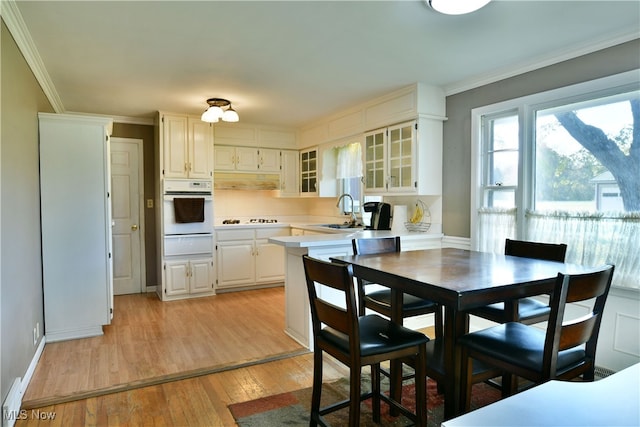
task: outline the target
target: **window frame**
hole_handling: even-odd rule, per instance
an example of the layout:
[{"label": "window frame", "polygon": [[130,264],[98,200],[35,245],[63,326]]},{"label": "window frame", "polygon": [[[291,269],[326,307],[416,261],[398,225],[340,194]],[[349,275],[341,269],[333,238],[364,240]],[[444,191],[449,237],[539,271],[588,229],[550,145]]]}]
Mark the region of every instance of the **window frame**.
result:
[{"label": "window frame", "polygon": [[479,238],[478,209],[484,205],[484,170],[485,166],[484,157],[485,150],[483,146],[485,133],[484,124],[486,118],[497,118],[517,111],[519,126],[518,132],[520,141],[518,167],[518,181],[515,196],[517,210],[516,217],[516,238],[525,236],[525,211],[533,207],[535,194],[535,118],[537,111],[561,105],[584,101],[594,98],[610,96],[629,91],[640,90],[640,69],[627,72],[513,99],[477,108],[471,109],[471,170],[470,213],[471,249],[478,250],[480,246]]}]

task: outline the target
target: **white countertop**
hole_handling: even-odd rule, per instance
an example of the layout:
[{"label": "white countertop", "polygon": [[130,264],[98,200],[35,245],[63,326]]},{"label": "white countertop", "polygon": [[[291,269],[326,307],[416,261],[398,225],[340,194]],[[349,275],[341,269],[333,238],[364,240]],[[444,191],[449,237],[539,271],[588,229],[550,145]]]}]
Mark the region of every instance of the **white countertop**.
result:
[{"label": "white countertop", "polygon": [[215,230],[242,229],[265,228],[269,228],[290,227],[323,232],[328,233],[341,233],[350,232],[350,229],[336,229],[320,226],[321,224],[325,224],[329,222],[321,223],[314,223],[310,222],[306,223],[294,222],[284,222],[268,222],[256,222],[252,223],[248,222],[242,222],[238,224],[228,224],[216,223],[214,227]]},{"label": "white countertop", "polygon": [[276,222],[278,223],[251,223],[229,224],[217,224],[214,226],[214,230],[244,229],[265,228],[275,228],[288,227],[292,226],[288,223]]},{"label": "white countertop", "polygon": [[324,233],[296,236],[279,236],[269,238],[270,243],[276,244],[287,247],[295,247],[299,248],[312,247],[331,246],[349,244],[353,238],[371,238],[380,237],[399,236],[404,240],[422,240],[427,239],[440,240],[444,236],[440,233],[426,233],[403,231],[398,232],[390,231],[365,230],[364,228],[349,228],[337,229],[310,223],[279,222],[275,223],[250,223],[244,222],[237,224],[216,224],[214,228],[216,231],[229,230],[265,228],[277,228],[288,227]]},{"label": "white countertop", "polygon": [[636,364],[609,377],[593,382],[570,382],[553,380],[520,393],[442,423],[442,427],[520,426],[638,426],[640,422],[640,389],[637,384],[640,379],[640,364]]},{"label": "white countertop", "polygon": [[[333,246],[343,244],[350,244],[351,240],[355,238],[371,238],[382,237],[399,236],[403,239],[409,240],[416,239],[431,239],[438,240],[442,239],[442,234],[409,232],[407,231],[401,232],[366,230],[351,231],[353,229],[338,229],[330,231],[331,234],[319,234],[295,236],[281,236],[269,238],[269,242],[287,247],[293,247],[302,248],[326,246]],[[310,229],[319,227],[292,225],[292,227]]]}]

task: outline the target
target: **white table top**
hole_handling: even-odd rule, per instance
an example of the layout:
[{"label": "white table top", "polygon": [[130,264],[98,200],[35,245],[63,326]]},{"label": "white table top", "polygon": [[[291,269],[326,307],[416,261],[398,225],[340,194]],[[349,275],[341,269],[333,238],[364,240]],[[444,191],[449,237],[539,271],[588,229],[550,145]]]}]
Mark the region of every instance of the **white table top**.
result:
[{"label": "white table top", "polygon": [[606,426],[610,427],[627,426],[640,426],[640,364],[636,364],[604,379],[592,382],[577,382],[551,381],[442,423],[442,427],[483,426],[489,427],[508,426]]}]

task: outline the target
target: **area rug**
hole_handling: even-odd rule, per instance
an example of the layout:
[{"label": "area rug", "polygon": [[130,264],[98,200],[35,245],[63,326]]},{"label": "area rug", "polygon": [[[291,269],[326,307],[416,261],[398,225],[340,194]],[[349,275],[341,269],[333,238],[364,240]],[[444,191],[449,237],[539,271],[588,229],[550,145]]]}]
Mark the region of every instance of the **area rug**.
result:
[{"label": "area rug", "polygon": [[[229,409],[239,427],[286,426],[308,426],[311,396],[311,387],[290,392],[283,393],[246,402],[229,405]],[[371,404],[370,399],[361,403],[361,410],[360,425],[364,427],[373,426],[380,426],[397,427],[414,425],[411,421],[403,416],[393,417],[389,415],[387,404],[381,403],[381,424],[375,424],[372,419]],[[437,393],[437,384],[433,381],[428,379],[427,394],[428,427],[439,427],[443,419],[444,396]],[[348,379],[340,379],[334,382],[323,384],[322,399],[322,406],[345,399],[349,392],[349,384]],[[474,409],[496,401],[500,399],[500,390],[483,383],[473,385],[471,408]],[[324,418],[331,426],[343,426],[348,424],[348,407],[325,416]],[[403,404],[412,410],[415,408],[415,390],[413,384],[407,383],[403,387]],[[363,390],[369,390],[368,379],[363,378]],[[383,383],[383,390],[387,389]]]}]

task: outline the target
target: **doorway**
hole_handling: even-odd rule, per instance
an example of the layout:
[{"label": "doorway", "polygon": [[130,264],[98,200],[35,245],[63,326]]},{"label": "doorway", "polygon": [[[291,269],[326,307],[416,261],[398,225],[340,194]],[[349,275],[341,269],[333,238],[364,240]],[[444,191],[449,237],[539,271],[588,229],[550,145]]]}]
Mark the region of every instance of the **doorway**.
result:
[{"label": "doorway", "polygon": [[144,242],[143,181],[143,139],[119,138],[113,137],[111,141],[112,232],[113,239],[113,283],[114,295],[141,293],[145,291]]}]

